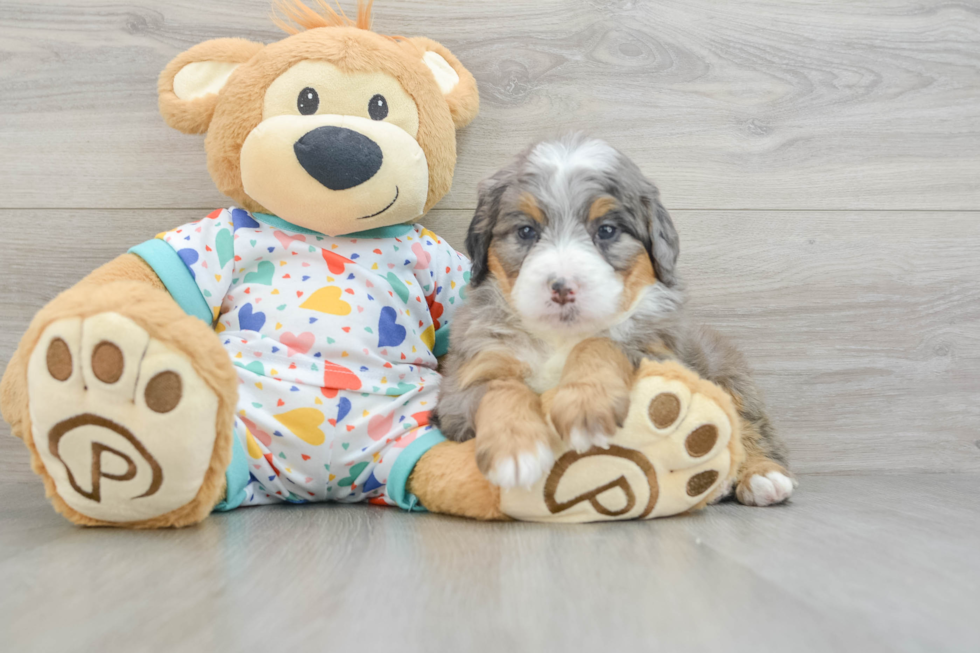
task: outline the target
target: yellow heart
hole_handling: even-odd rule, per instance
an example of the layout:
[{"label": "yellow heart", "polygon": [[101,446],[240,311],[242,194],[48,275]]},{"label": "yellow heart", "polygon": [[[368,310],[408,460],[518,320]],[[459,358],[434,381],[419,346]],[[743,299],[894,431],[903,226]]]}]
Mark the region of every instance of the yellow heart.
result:
[{"label": "yellow heart", "polygon": [[274,376],[278,375],[278,371],[273,368],[274,369],[270,369],[270,373],[273,377]]},{"label": "yellow heart", "polygon": [[434,348],[435,340],[435,332],[434,327],[431,325],[423,331],[420,337],[422,341],[428,348],[431,352]]},{"label": "yellow heart", "polygon": [[273,417],[298,437],[309,444],[316,446],[320,445],[325,441],[325,437],[319,426],[324,422],[324,416],[320,411],[312,408],[299,408]]},{"label": "yellow heart", "polygon": [[314,403],[318,405],[322,405],[322,401],[317,397],[314,398]]},{"label": "yellow heart", "polygon": [[333,286],[327,286],[316,291],[299,307],[333,315],[345,316],[351,313],[351,305],[340,299],[342,291],[339,287]]},{"label": "yellow heart", "polygon": [[279,293],[278,289],[274,289],[271,293],[273,295],[278,295]]},{"label": "yellow heart", "polygon": [[255,441],[251,433],[247,431],[246,436],[248,453],[251,458],[255,459],[259,459],[263,457],[262,452],[258,445]]}]

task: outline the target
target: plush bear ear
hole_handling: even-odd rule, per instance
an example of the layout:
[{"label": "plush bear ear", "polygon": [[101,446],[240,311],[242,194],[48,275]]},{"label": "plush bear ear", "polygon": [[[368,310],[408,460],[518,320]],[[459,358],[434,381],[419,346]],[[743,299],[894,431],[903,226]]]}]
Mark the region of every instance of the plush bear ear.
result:
[{"label": "plush bear ear", "polygon": [[409,40],[422,51],[422,61],[431,71],[449,106],[455,127],[459,129],[470,123],[479,111],[479,95],[476,82],[472,75],[447,48],[429,38],[417,37]]},{"label": "plush bear ear", "polygon": [[263,48],[264,44],[233,38],[221,38],[207,41],[194,46],[171,61],[161,74],[158,86],[160,111],[168,125],[184,133],[206,133],[217,103],[218,95],[230,76],[239,65],[249,60]]}]

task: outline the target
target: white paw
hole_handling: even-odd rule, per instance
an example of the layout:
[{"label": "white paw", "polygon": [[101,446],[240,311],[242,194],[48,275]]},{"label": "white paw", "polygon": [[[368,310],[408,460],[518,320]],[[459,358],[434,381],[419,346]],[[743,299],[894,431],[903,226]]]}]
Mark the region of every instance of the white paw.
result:
[{"label": "white paw", "polygon": [[65,319],[48,326],[31,355],[28,370],[29,404],[33,442],[61,498],[77,512],[95,519],[116,522],[138,521],[165,514],[194,500],[208,470],[216,436],[217,396],[196,373],[188,358],[153,339],[133,321],[116,313],[104,313],[85,319]]},{"label": "white paw", "polygon": [[552,468],[554,461],[554,455],[550,447],[543,443],[538,443],[535,452],[523,452],[514,456],[506,457],[492,467],[487,477],[490,482],[504,489],[519,487],[530,487]]},{"label": "white paw", "polygon": [[747,483],[743,482],[739,486],[737,492],[737,498],[743,505],[764,506],[775,505],[783,502],[790,498],[797,483],[781,472],[772,471],[764,475],[756,474],[750,477]]},{"label": "white paw", "polygon": [[583,429],[576,427],[571,430],[569,437],[569,446],[579,453],[584,453],[590,450],[594,446],[603,449],[609,449],[609,437],[601,433],[591,433]]}]

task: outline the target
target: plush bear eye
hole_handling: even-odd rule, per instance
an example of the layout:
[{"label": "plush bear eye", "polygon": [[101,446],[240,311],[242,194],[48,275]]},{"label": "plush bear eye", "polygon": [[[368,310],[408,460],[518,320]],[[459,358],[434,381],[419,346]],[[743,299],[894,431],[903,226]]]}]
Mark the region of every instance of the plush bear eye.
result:
[{"label": "plush bear eye", "polygon": [[299,94],[297,101],[297,105],[299,112],[303,115],[310,115],[317,112],[319,105],[319,98],[317,93],[312,87],[305,87]]},{"label": "plush bear eye", "polygon": [[371,118],[376,121],[385,119],[389,112],[388,105],[386,100],[383,95],[375,94],[369,102],[368,111]]}]

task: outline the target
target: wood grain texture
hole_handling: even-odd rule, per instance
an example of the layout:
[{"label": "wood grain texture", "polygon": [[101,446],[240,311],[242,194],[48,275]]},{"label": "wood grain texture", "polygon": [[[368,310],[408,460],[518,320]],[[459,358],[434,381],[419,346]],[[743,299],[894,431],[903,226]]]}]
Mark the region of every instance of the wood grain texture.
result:
[{"label": "wood grain texture", "polygon": [[760,509],[722,503],[695,515],[639,523],[586,525],[490,524],[369,506],[320,505],[247,508],[210,518],[199,527],[182,531],[135,532],[74,528],[47,507],[39,484],[4,485],[0,514],[0,626],[6,650],[51,651],[350,650],[368,643],[376,650],[565,653],[569,651],[918,651],[975,651],[980,643],[980,558],[975,554],[980,528],[975,492],[980,474],[807,477],[791,505]]},{"label": "wood grain texture", "polygon": [[[980,83],[980,5],[952,0],[749,0],[732,4],[700,0],[512,0],[505,7],[482,0],[386,0],[375,4],[378,32],[429,36],[447,44],[475,74],[483,96],[482,114],[461,136],[458,174],[441,208],[473,208],[477,182],[534,139],[568,129],[586,129],[625,149],[661,185],[671,206],[695,209],[976,209],[980,204]],[[241,36],[268,42],[282,37],[268,19],[270,0],[123,0],[108,4],[100,0],[4,0],[0,10],[0,206],[30,208],[209,207],[223,202],[207,176],[201,138],[183,136],[166,128],[156,111],[155,79],[166,63],[181,50],[210,37]]]},{"label": "wood grain texture", "polygon": [[[681,242],[680,270],[689,285],[693,315],[731,337],[744,351],[766,396],[776,424],[790,445],[792,468],[803,473],[980,471],[980,293],[980,217],[977,213],[673,211]],[[206,213],[185,210],[125,211],[0,210],[0,233],[6,234],[0,293],[0,362],[4,366],[31,317],[41,306],[93,268],[160,231],[201,217]],[[461,211],[434,211],[425,223],[459,249],[471,214]],[[6,424],[0,430],[0,451],[16,450],[15,458],[0,457],[0,476],[29,477],[22,444],[6,436]],[[22,224],[42,225],[51,236],[41,239],[31,230],[17,229]]]}]

